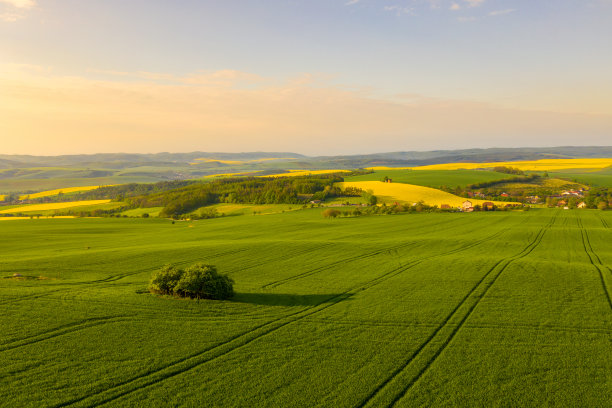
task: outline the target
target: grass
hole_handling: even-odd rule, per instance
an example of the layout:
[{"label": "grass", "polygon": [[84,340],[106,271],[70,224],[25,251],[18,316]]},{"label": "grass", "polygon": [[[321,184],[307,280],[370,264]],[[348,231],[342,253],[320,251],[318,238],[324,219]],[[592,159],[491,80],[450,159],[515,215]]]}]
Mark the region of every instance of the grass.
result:
[{"label": "grass", "polygon": [[571,170],[555,172],[549,174],[552,176],[568,179],[580,183],[584,183],[598,187],[605,187],[612,188],[612,168],[605,168],[600,170],[594,171],[593,170],[587,171]]},{"label": "grass", "polygon": [[105,204],[110,203],[111,200],[86,200],[82,201],[62,202],[53,203],[33,204],[12,207],[8,209],[0,210],[0,214],[22,213],[35,212],[42,212],[52,210],[65,209],[77,207],[85,207],[98,206],[101,204]]},{"label": "grass", "polygon": [[452,187],[466,187],[467,185],[490,181],[499,180],[512,177],[512,175],[490,171],[478,170],[419,170],[419,171],[408,169],[390,169],[388,170],[378,170],[373,173],[357,176],[345,177],[345,181],[349,182],[368,181],[381,181],[384,177],[388,177],[392,179],[394,183],[404,183],[435,188],[439,188],[443,186]]},{"label": "grass", "polygon": [[206,211],[211,208],[217,209],[218,213],[230,216],[241,215],[265,215],[281,213],[288,211],[294,211],[302,208],[302,206],[298,204],[262,204],[258,205],[244,204],[232,204],[223,203],[217,204],[211,206],[203,207],[199,210]]},{"label": "grass", "polygon": [[140,217],[145,213],[152,217],[157,217],[163,208],[164,207],[150,207],[148,208],[142,208],[130,209],[122,212],[121,215],[125,215],[129,217]]},{"label": "grass", "polygon": [[[612,212],[539,210],[522,213],[424,214],[323,219],[318,208],[259,217],[229,217],[173,224],[163,219],[92,219],[28,220],[2,223],[3,246],[0,278],[0,350],[2,354],[0,398],[4,406],[34,407],[153,406],[297,407],[452,406],[608,406],[611,392],[612,284],[610,239]],[[177,300],[144,293],[151,272],[166,263],[188,265],[197,261],[212,263],[236,280],[237,297],[231,301],[203,301]],[[13,273],[48,279],[12,279]]]},{"label": "grass", "polygon": [[[468,199],[451,194],[443,191],[427,187],[413,185],[401,183],[386,183],[378,181],[364,181],[360,182],[350,182],[336,183],[340,188],[352,187],[356,187],[366,191],[371,191],[381,202],[388,203],[396,202],[413,204],[422,201],[426,204],[432,206],[436,205],[440,207],[443,204],[447,204],[453,207],[459,207]],[[481,204],[489,200],[469,199],[474,205]],[[496,205],[505,206],[509,202],[494,202]]]}]

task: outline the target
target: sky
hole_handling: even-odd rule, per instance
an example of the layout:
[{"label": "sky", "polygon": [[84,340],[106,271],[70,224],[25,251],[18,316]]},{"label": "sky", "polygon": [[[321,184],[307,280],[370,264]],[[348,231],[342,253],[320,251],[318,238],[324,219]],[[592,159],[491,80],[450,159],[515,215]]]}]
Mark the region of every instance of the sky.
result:
[{"label": "sky", "polygon": [[0,0],[0,154],[52,155],[108,152],[287,151],[310,155],[353,154],[395,151],[527,146],[612,145],[612,0],[262,0]]}]

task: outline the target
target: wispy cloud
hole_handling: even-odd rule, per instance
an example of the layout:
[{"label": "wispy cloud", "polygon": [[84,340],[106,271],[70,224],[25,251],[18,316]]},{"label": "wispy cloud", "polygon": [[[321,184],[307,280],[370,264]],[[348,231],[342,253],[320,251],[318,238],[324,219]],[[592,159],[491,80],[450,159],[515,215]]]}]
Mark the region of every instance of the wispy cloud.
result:
[{"label": "wispy cloud", "polygon": [[414,9],[410,7],[406,7],[398,5],[389,5],[391,6],[386,6],[385,5],[384,10],[390,12],[394,12],[397,16],[406,15],[414,15]]},{"label": "wispy cloud", "polygon": [[350,0],[345,3],[345,6],[349,6],[354,5],[358,3],[359,3],[360,0]]},{"label": "wispy cloud", "polygon": [[468,5],[470,7],[476,7],[482,5],[487,0],[464,0]]},{"label": "wispy cloud", "polygon": [[0,3],[8,4],[9,5],[16,8],[23,9],[28,9],[32,8],[36,6],[36,1],[34,0],[0,0]]},{"label": "wispy cloud", "polygon": [[449,9],[453,11],[456,11],[461,9],[461,6],[457,3],[452,3],[452,4]]},{"label": "wispy cloud", "polygon": [[516,9],[503,9],[505,10],[500,10],[492,11],[487,14],[490,16],[498,16],[512,13],[516,11]]},{"label": "wispy cloud", "polygon": [[7,22],[14,22],[21,19],[26,17],[25,10],[34,8],[37,4],[35,0],[0,0],[0,6],[2,6],[2,9],[0,9],[0,21]]},{"label": "wispy cloud", "polygon": [[[284,81],[266,77],[258,86],[238,86],[238,80],[261,78],[249,73],[231,70],[200,72],[178,77],[180,81],[169,83],[164,80],[143,83],[128,72],[108,72],[110,79],[94,79],[76,76],[60,76],[44,67],[4,66],[0,63],[0,78],[4,90],[0,94],[0,134],[10,135],[3,140],[3,151],[55,154],[100,151],[142,151],[144,145],[150,151],[208,150],[213,151],[268,149],[298,151],[317,154],[354,151],[389,150],[436,148],[442,146],[488,145],[508,143],[529,145],[537,134],[539,140],[552,136],[557,144],[572,143],[578,135],[593,144],[605,142],[612,128],[612,114],[594,116],[586,114],[527,109],[526,100],[517,100],[520,109],[473,101],[433,98],[417,94],[391,98],[376,97],[362,90],[348,90],[326,81],[313,80],[310,75]],[[188,80],[202,76],[227,82],[219,87]],[[169,73],[135,73],[135,77],[175,78]],[[97,140],[94,148],[90,140]]]}]

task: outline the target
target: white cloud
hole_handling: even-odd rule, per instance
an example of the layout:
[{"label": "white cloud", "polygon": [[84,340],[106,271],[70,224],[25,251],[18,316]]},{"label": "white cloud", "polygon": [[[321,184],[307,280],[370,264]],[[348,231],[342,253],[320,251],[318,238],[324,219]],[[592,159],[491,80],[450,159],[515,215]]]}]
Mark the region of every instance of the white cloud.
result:
[{"label": "white cloud", "polygon": [[16,13],[7,12],[5,13],[0,13],[0,21],[9,22],[14,22],[24,17],[24,15]]},{"label": "white cloud", "polygon": [[498,16],[508,14],[513,12],[517,10],[515,9],[505,9],[503,10],[498,10],[488,13],[489,16]]},{"label": "white cloud", "polygon": [[24,9],[28,9],[32,8],[36,6],[36,1],[34,0],[0,0],[0,3],[4,3],[12,6],[16,8]]},{"label": "white cloud", "polygon": [[450,10],[455,11],[462,9],[460,5],[456,3],[452,3],[451,7],[450,5]]},{"label": "white cloud", "polygon": [[467,3],[469,7],[476,7],[481,5],[486,1],[484,0],[463,0]]},{"label": "white cloud", "polygon": [[345,3],[345,6],[349,6],[354,5],[358,3],[359,3],[360,0],[350,0]]},{"label": "white cloud", "polygon": [[384,9],[385,11],[394,12],[395,12],[397,16],[404,14],[410,15],[414,15],[414,9],[409,7],[405,7],[397,5],[392,5],[394,6],[385,6]]}]

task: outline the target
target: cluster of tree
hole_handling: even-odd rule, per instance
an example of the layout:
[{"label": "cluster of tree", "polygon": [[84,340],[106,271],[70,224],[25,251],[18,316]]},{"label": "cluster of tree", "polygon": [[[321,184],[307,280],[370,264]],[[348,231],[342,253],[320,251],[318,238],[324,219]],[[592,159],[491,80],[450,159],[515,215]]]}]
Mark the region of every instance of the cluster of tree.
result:
[{"label": "cluster of tree", "polygon": [[158,271],[154,273],[150,281],[149,288],[149,292],[160,294],[202,299],[219,299],[219,300],[231,298],[234,294],[233,286],[234,282],[229,276],[218,273],[216,266],[197,263],[185,269],[178,268],[171,265],[166,265]]},{"label": "cluster of tree", "polygon": [[[89,200],[110,199],[118,201],[122,201],[128,197],[159,193],[179,188],[197,183],[197,181],[191,180],[178,180],[176,181],[164,181],[153,183],[134,183],[111,186],[104,186],[91,190],[66,194],[62,193],[52,196],[41,197],[32,199],[25,199],[31,203],[44,203]],[[12,193],[4,200],[8,203],[14,203],[19,201],[20,194]]]},{"label": "cluster of tree", "polygon": [[538,174],[531,174],[531,175],[519,177],[515,177],[497,180],[487,181],[479,183],[473,184],[468,185],[467,188],[472,190],[476,189],[480,189],[489,188],[502,184],[513,183],[534,183],[538,182],[542,177]]},{"label": "cluster of tree", "polygon": [[526,174],[521,170],[517,168],[506,166],[497,166],[492,169],[496,172],[508,174],[522,175]]},{"label": "cluster of tree", "polygon": [[612,191],[605,187],[599,188],[592,188],[586,192],[585,197],[569,196],[560,197],[556,196],[550,196],[546,198],[546,203],[548,207],[553,207],[561,205],[566,206],[572,209],[577,208],[580,203],[584,203],[587,208],[605,210],[612,208]]},{"label": "cluster of tree", "polygon": [[362,196],[364,192],[365,191],[360,188],[356,187],[346,187],[342,192],[343,197],[344,196],[351,197],[358,197]]},{"label": "cluster of tree", "polygon": [[302,204],[310,200],[322,200],[342,194],[341,190],[332,184],[344,180],[340,177],[335,175],[321,175],[315,176],[276,178],[245,178],[216,180],[208,183],[199,183],[157,194],[135,197],[126,200],[131,208],[163,206],[164,207],[160,215],[175,218],[192,212],[198,208],[217,203],[283,204]]}]

